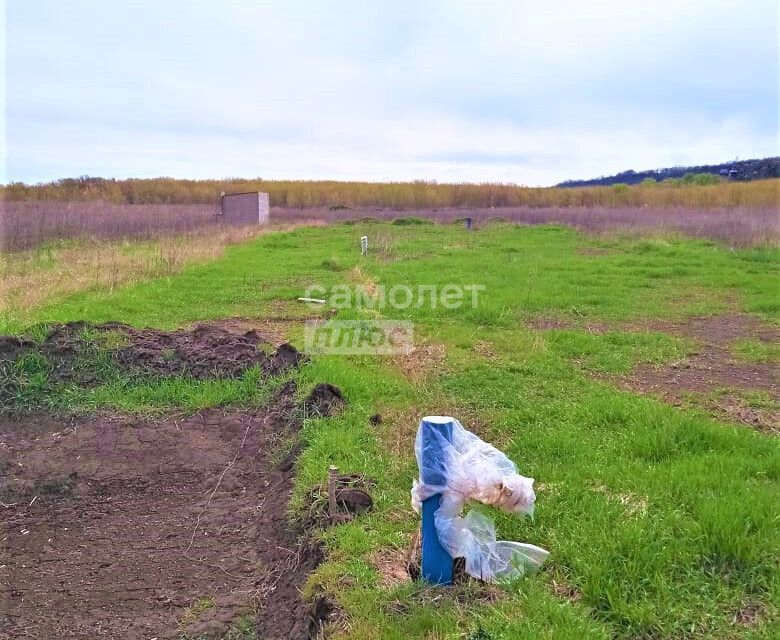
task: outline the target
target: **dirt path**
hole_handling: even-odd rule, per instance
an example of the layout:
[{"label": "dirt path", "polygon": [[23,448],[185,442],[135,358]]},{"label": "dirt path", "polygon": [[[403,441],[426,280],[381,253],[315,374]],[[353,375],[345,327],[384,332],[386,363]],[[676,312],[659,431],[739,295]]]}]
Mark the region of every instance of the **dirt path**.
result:
[{"label": "dirt path", "polygon": [[[735,356],[734,348],[740,339],[751,339],[766,345],[777,344],[780,339],[780,329],[754,316],[742,313],[728,313],[716,316],[695,317],[674,321],[656,319],[642,322],[610,324],[599,322],[574,323],[566,319],[539,317],[529,324],[539,330],[577,329],[596,334],[602,334],[609,331],[646,332],[664,332],[693,342],[695,346],[680,361],[662,365],[641,363],[628,374],[620,376],[604,376],[622,388],[654,395],[676,406],[692,403],[701,406],[720,418],[743,423],[768,433],[780,434],[780,412],[775,408],[780,401],[780,380],[777,364],[770,362],[749,362]],[[753,406],[744,396],[757,392],[764,394],[769,400],[766,407]]]},{"label": "dirt path", "polygon": [[309,607],[300,599],[299,588],[319,555],[287,528],[286,510],[293,479],[291,459],[279,461],[295,434],[292,391],[288,385],[271,407],[249,411],[208,411],[180,420],[147,421],[135,418],[108,416],[68,424],[40,416],[0,422],[0,551],[0,638],[166,638],[223,634],[242,613],[257,619],[259,638],[306,638],[310,630]]},{"label": "dirt path", "polygon": [[693,318],[677,322],[655,320],[638,328],[644,330],[665,332],[695,341],[696,345],[681,361],[662,366],[641,364],[619,381],[623,387],[660,396],[672,404],[681,405],[694,400],[715,414],[725,418],[746,424],[763,431],[776,434],[780,433],[780,416],[776,409],[751,407],[741,394],[763,391],[774,404],[780,402],[780,382],[777,365],[772,363],[747,362],[735,358],[732,351],[735,343],[741,339],[748,338],[767,344],[776,344],[780,338],[780,331],[754,316],[737,313]]}]

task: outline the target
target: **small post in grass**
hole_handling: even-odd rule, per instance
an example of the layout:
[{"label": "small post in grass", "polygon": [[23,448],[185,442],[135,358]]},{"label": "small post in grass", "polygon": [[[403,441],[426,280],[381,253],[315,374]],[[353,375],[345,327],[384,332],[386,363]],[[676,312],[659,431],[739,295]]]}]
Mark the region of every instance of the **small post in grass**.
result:
[{"label": "small post in grass", "polygon": [[[451,584],[453,576],[453,560],[441,544],[435,526],[435,514],[440,505],[441,495],[435,494],[422,502],[421,570],[422,577],[429,582],[442,585]],[[451,442],[454,423],[452,418],[447,416],[427,416],[422,419],[422,450],[425,457],[421,481],[425,484],[440,486],[446,484],[446,469],[444,465],[445,455],[441,448],[442,437],[447,442]]]},{"label": "small post in grass", "polygon": [[338,467],[331,465],[328,472],[328,508],[329,516],[332,520],[338,515],[338,508],[336,498],[336,485],[338,473]]}]

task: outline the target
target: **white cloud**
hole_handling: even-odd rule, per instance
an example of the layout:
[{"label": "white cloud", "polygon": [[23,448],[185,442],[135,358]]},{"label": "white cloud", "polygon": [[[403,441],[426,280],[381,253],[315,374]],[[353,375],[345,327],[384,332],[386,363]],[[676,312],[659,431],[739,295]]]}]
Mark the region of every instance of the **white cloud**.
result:
[{"label": "white cloud", "polygon": [[676,164],[694,164],[777,153],[776,14],[772,2],[612,3],[555,2],[482,2],[369,5],[347,2],[310,7],[305,3],[67,3],[42,8],[32,1],[9,13],[8,143],[10,179],[41,180],[69,175],[218,177],[242,176],[392,180],[425,179],[549,184],[563,179]]}]

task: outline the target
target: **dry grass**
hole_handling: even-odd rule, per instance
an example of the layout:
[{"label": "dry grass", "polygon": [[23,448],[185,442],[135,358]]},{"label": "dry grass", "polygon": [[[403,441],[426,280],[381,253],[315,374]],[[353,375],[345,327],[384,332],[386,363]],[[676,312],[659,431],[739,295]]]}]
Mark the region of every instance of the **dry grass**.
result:
[{"label": "dry grass", "polygon": [[243,226],[239,223],[228,225],[216,218],[213,205],[166,205],[154,204],[146,205],[114,204],[101,201],[83,202],[32,201],[28,202],[2,201],[0,205],[0,250],[15,251],[30,249],[49,241],[68,238],[143,239],[151,240],[163,235],[173,235],[190,233],[207,227],[218,233],[228,226]]},{"label": "dry grass", "polygon": [[151,278],[172,275],[188,265],[218,258],[228,246],[271,232],[290,229],[297,225],[266,227],[253,226],[223,227],[218,230],[206,229],[175,236],[163,236],[153,240],[142,241],[112,240],[89,240],[54,243],[30,250],[0,254],[0,314],[11,312],[17,317],[24,317],[36,308],[77,292],[94,289],[112,290],[119,286]]},{"label": "dry grass", "polygon": [[513,184],[467,183],[451,184],[421,181],[386,183],[293,180],[228,179],[224,180],[186,180],[167,178],[113,180],[85,177],[35,185],[15,183],[0,188],[0,196],[10,200],[103,201],[116,204],[154,205],[197,204],[213,206],[220,192],[264,191],[269,193],[272,206],[289,208],[332,207],[382,207],[400,209],[457,207],[628,207],[695,208],[776,207],[780,193],[780,179],[765,179],[748,182],[724,181],[709,185],[666,183],[630,186],[597,186],[566,188],[532,188]]},{"label": "dry grass", "polygon": [[418,342],[410,353],[397,356],[393,358],[393,362],[406,378],[415,385],[421,385],[428,378],[436,375],[443,365],[446,354],[444,344],[430,344]]},{"label": "dry grass", "polygon": [[617,502],[625,508],[627,516],[642,517],[647,514],[648,505],[648,501],[647,497],[637,495],[631,492],[612,492],[606,485],[595,485],[593,490],[606,496],[609,500]]},{"label": "dry grass", "polygon": [[381,444],[382,450],[386,452],[388,469],[393,473],[401,473],[406,467],[410,443],[414,441],[420,417],[426,415],[424,407],[412,406],[401,409],[393,407],[385,407],[381,409],[382,423],[374,431]]},{"label": "dry grass", "polygon": [[375,551],[369,558],[369,562],[376,570],[378,579],[377,582],[380,587],[386,589],[393,589],[399,585],[411,582],[411,577],[408,571],[408,566],[410,554],[410,550],[402,548],[385,548]]},{"label": "dry grass", "polygon": [[[775,246],[780,243],[780,198],[772,206],[688,207],[662,203],[648,206],[631,205],[559,206],[509,206],[498,208],[471,207],[461,208],[421,208],[403,211],[395,209],[362,208],[331,210],[320,208],[288,209],[274,208],[271,213],[272,219],[289,223],[305,222],[310,219],[325,220],[330,223],[367,220],[388,221],[410,216],[445,224],[462,224],[464,217],[469,216],[477,229],[501,220],[522,225],[557,224],[570,226],[587,233],[610,237],[617,233],[622,236],[645,237],[649,235],[680,235],[717,240],[734,247]],[[394,246],[393,235],[378,227],[371,236],[369,252],[383,261],[389,262],[400,259]]]},{"label": "dry grass", "polygon": [[[495,208],[469,206],[453,207],[422,207],[401,212],[396,208],[363,207],[331,209],[324,207],[302,208],[274,207],[270,213],[273,224],[294,224],[372,220],[391,220],[410,216],[446,224],[459,223],[468,215],[478,228],[499,219],[524,225],[565,224],[592,234],[624,234],[640,236],[663,233],[715,239],[736,247],[780,244],[780,192],[771,204],[748,206],[738,203],[730,206],[688,207],[662,202],[649,206],[632,203],[583,206],[506,206]],[[104,202],[33,201],[0,201],[0,250],[11,251],[30,249],[49,241],[70,238],[142,239],[153,240],[161,235],[184,234],[206,229],[218,235],[231,226],[241,226],[240,221],[227,222],[216,220],[213,204],[116,204]],[[378,228],[370,240],[370,252],[385,262],[399,259],[394,246],[393,234]]]}]

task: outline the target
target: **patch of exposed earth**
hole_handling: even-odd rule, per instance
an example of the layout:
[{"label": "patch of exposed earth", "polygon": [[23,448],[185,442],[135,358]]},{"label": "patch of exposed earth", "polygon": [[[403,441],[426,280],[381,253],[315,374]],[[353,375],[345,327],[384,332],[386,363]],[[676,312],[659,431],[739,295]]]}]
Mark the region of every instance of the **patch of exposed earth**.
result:
[{"label": "patch of exposed earth", "polygon": [[[594,322],[574,323],[554,318],[537,318],[531,325],[539,329],[578,329],[598,333],[607,331],[664,332],[692,341],[695,345],[682,360],[664,365],[639,364],[629,374],[612,378],[620,387],[657,396],[674,405],[681,406],[693,403],[703,407],[722,418],[747,424],[765,432],[780,433],[780,395],[777,364],[773,363],[747,362],[734,357],[732,350],[737,341],[748,338],[767,344],[776,344],[780,338],[780,330],[754,316],[738,312],[710,317],[696,317],[676,321],[656,320],[610,325]],[[768,406],[754,406],[745,396],[758,392],[769,398]]]},{"label": "patch of exposed earth", "polygon": [[73,322],[53,327],[39,345],[30,339],[0,335],[0,361],[12,361],[29,352],[35,351],[47,357],[53,364],[53,377],[57,379],[75,379],[82,383],[88,383],[80,369],[80,361],[86,349],[99,347],[105,351],[114,362],[126,370],[161,376],[187,375],[199,379],[215,377],[237,377],[253,366],[257,366],[267,375],[277,375],[297,366],[303,356],[289,344],[281,344],[274,350],[271,340],[254,330],[237,332],[212,324],[200,324],[191,329],[168,331],[153,329],[139,329],[116,322],[97,324],[82,322]]},{"label": "patch of exposed earth", "polygon": [[[296,403],[294,382],[287,382],[265,408],[205,410],[191,416],[155,418],[103,414],[87,417],[60,417],[43,414],[0,415],[0,638],[139,638],[221,637],[242,620],[256,627],[258,638],[311,638],[331,609],[326,601],[304,602],[300,591],[307,575],[321,560],[319,548],[305,531],[291,528],[286,505],[293,485],[298,432],[304,415],[333,415],[346,402],[338,388],[321,383],[301,405]],[[256,365],[267,375],[276,375],[297,366],[302,356],[286,342],[275,348],[258,332],[203,325],[180,331],[141,330],[114,323],[99,325],[72,323],[53,328],[42,343],[11,337],[0,338],[0,360],[11,362],[29,352],[44,354],[54,365],[53,375],[86,385],[77,358],[96,335],[123,371],[138,370],[161,376],[186,373],[195,377],[235,376]]]},{"label": "patch of exposed earth", "polygon": [[287,503],[293,481],[292,458],[280,465],[271,463],[278,444],[298,429],[292,385],[287,385],[269,407],[244,411],[208,410],[183,419],[152,421],[130,417],[104,416],[64,423],[38,416],[0,424],[0,465],[4,470],[0,491],[2,562],[0,569],[0,637],[11,638],[168,638],[207,635],[221,636],[243,614],[257,624],[259,638],[307,638],[316,622],[298,592],[308,573],[320,560],[318,548],[288,526]]}]

